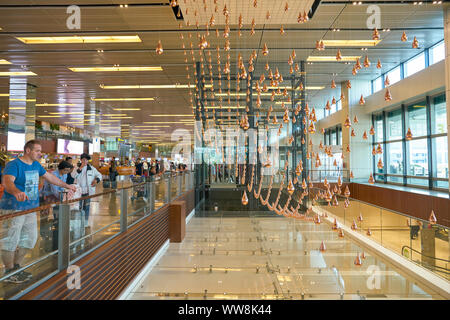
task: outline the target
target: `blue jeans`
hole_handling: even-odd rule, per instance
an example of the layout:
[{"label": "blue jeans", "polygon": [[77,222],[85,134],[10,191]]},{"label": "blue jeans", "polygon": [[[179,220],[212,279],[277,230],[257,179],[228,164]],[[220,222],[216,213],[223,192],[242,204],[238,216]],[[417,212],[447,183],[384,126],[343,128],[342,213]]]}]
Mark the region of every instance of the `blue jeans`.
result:
[{"label": "blue jeans", "polygon": [[[85,221],[87,222],[89,218],[90,210],[90,199],[88,199],[80,201],[80,210],[82,210],[84,211]],[[89,196],[88,192],[87,194],[82,194],[82,197]]]}]

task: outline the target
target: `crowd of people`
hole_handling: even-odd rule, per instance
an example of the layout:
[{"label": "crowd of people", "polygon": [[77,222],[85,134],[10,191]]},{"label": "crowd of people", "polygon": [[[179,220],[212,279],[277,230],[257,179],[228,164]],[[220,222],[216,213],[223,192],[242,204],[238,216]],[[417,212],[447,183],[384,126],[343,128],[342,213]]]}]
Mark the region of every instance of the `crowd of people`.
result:
[{"label": "crowd of people", "polygon": [[[96,194],[96,187],[103,179],[102,174],[90,163],[91,157],[85,153],[81,154],[79,162],[74,165],[74,159],[67,157],[52,170],[47,171],[40,163],[42,156],[42,148],[40,142],[36,140],[30,140],[25,144],[23,156],[17,158],[7,163],[2,173],[1,178],[4,193],[0,197],[0,215],[11,214],[21,211],[33,209],[49,203],[57,203],[50,209],[38,209],[27,214],[18,215],[4,221],[6,223],[0,238],[2,260],[5,266],[5,274],[12,273],[7,282],[19,284],[31,279],[31,274],[24,271],[18,271],[26,254],[35,247],[38,237],[38,219],[37,214],[47,213],[51,222],[52,238],[51,250],[57,250],[58,246],[59,202],[72,199],[82,199],[75,204],[83,226],[89,227],[90,205],[90,200],[86,197]],[[134,164],[137,175],[148,177],[160,175],[167,171],[186,171],[186,166],[180,163],[177,168],[173,162],[162,165],[160,161],[155,159],[149,162],[138,158]],[[109,181],[115,181],[119,175],[118,168],[118,162],[113,156],[109,164]]]},{"label": "crowd of people", "polygon": [[136,175],[148,177],[149,176],[161,175],[163,173],[168,171],[173,172],[182,172],[187,170],[187,166],[185,164],[179,163],[177,167],[174,162],[167,163],[161,166],[160,161],[156,159],[149,162],[146,159],[142,160],[138,158],[135,163]]},{"label": "crowd of people", "polygon": [[[73,165],[66,161],[59,164],[58,169],[51,173],[46,171],[39,162],[42,156],[42,148],[39,142],[35,140],[30,140],[25,144],[23,156],[15,159],[6,164],[2,177],[2,184],[4,188],[4,193],[0,201],[0,211],[2,215],[14,213],[39,207],[41,198],[49,199],[59,196],[59,190],[65,189],[71,195],[77,191],[77,185],[66,183],[69,172],[74,179],[81,182],[84,178],[86,165],[81,166],[74,172]],[[27,214],[18,215],[5,221],[7,225],[1,239],[2,249],[2,260],[5,266],[5,274],[12,273],[21,268],[21,264],[26,254],[35,247],[38,237],[37,212],[31,212]],[[32,275],[22,270],[12,275],[5,281],[20,284],[31,279]],[[40,193],[41,178],[45,181],[45,192]]]},{"label": "crowd of people", "polygon": [[[25,144],[23,156],[17,158],[7,163],[2,174],[2,184],[4,192],[0,200],[0,214],[4,215],[26,210],[30,210],[49,203],[57,203],[62,200],[81,199],[75,206],[80,215],[81,224],[87,228],[90,214],[90,200],[85,198],[96,193],[96,186],[102,179],[101,173],[88,162],[92,158],[86,153],[81,154],[80,160],[75,167],[73,163],[73,159],[69,157],[59,163],[56,169],[47,171],[41,166],[42,150],[40,142],[36,140],[30,140]],[[47,213],[49,220],[53,220],[52,227],[53,232],[52,241],[52,250],[58,250],[58,220],[59,206],[57,205],[50,209],[36,211],[16,216],[4,221],[4,231],[1,238],[2,260],[5,266],[5,274],[14,273],[4,281],[18,284],[27,281],[31,278],[31,274],[24,271],[14,272],[21,268],[21,264],[27,252],[35,247],[38,237],[37,214]]]}]

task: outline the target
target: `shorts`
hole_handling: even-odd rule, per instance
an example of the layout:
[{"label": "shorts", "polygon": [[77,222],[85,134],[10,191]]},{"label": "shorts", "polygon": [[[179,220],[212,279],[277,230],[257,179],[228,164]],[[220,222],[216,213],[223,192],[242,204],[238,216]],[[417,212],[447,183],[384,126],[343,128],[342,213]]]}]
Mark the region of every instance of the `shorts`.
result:
[{"label": "shorts", "polygon": [[[22,215],[9,219],[5,220],[3,224],[3,231],[0,235],[0,242],[2,245],[2,250],[13,252],[19,247],[23,248],[32,249],[35,247],[37,241],[38,233],[37,220],[36,211],[28,214]],[[8,214],[18,212],[18,210],[0,210],[0,214]]]}]

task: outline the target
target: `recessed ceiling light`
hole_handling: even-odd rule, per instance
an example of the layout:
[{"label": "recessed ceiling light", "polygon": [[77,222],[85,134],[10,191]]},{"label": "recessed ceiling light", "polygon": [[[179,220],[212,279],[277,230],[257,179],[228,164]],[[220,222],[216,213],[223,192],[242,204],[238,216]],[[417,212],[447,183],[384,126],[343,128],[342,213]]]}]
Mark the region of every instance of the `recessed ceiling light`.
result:
[{"label": "recessed ceiling light", "polygon": [[[182,84],[160,85],[105,85],[101,84],[99,88],[106,89],[184,89],[195,88],[195,85]],[[210,83],[209,85],[205,85],[205,88],[209,88],[211,87]]]},{"label": "recessed ceiling light", "polygon": [[11,71],[7,72],[0,72],[0,76],[36,76],[38,75],[33,72],[29,71]]},{"label": "recessed ceiling light", "polygon": [[324,86],[306,86],[305,89],[308,90],[321,90],[325,88]]},{"label": "recessed ceiling light", "polygon": [[118,116],[114,117],[109,117],[112,119],[132,119],[135,117],[127,116]]},{"label": "recessed ceiling light", "polygon": [[[183,122],[178,121],[170,122],[171,121],[167,122],[142,122],[145,124],[188,124]],[[193,121],[192,122],[193,124]]]},{"label": "recessed ceiling light", "polygon": [[127,67],[113,66],[111,67],[71,67],[67,68],[74,72],[132,72],[153,71],[161,71],[163,70],[161,66],[153,66],[131,67]]},{"label": "recessed ceiling light", "polygon": [[139,111],[142,109],[138,108],[113,108],[114,111]]},{"label": "recessed ceiling light", "polygon": [[165,127],[163,128],[168,128],[172,126],[162,125],[140,125],[138,126],[133,126],[136,128],[161,128]]},{"label": "recessed ceiling light", "polygon": [[336,60],[336,57],[334,56],[309,56],[307,59],[307,61],[321,62],[336,62],[355,61],[361,57],[362,56],[342,56],[340,61]]},{"label": "recessed ceiling light", "polygon": [[324,44],[325,47],[366,47],[375,46],[382,41],[380,40],[322,40]]},{"label": "recessed ceiling light", "polygon": [[48,114],[57,115],[84,115],[84,112],[51,112]]},{"label": "recessed ceiling light", "polygon": [[26,44],[64,44],[87,43],[123,43],[138,42],[142,42],[138,35],[128,36],[119,36],[113,35],[115,36],[71,36],[49,37],[16,37],[17,39]]},{"label": "recessed ceiling light", "polygon": [[155,99],[153,98],[91,98],[92,101],[152,101]]},{"label": "recessed ceiling light", "polygon": [[36,117],[47,118],[60,118],[63,116],[59,115],[52,115],[48,116],[44,115],[44,116],[39,115]]},{"label": "recessed ceiling light", "polygon": [[195,115],[191,114],[152,114],[149,116],[154,117],[192,117]]},{"label": "recessed ceiling light", "polygon": [[63,104],[65,103],[58,104],[54,104],[42,103],[40,104],[36,104],[36,106],[50,107],[63,106],[76,106],[76,104]]},{"label": "recessed ceiling light", "polygon": [[11,98],[8,100],[12,101],[16,101],[29,102],[36,102],[36,99],[29,99],[15,98]]}]

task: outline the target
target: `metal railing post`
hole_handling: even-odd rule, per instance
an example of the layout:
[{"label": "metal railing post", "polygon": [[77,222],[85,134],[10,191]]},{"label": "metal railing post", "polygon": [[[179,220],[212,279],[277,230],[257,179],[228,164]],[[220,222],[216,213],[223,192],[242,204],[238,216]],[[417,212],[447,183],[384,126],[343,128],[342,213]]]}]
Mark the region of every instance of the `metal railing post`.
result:
[{"label": "metal railing post", "polygon": [[70,246],[70,204],[59,204],[58,231],[58,270],[62,271],[68,268],[70,259],[70,255],[69,254],[70,250],[69,246]]},{"label": "metal railing post", "polygon": [[166,195],[167,203],[170,203],[171,199],[171,175],[169,175],[167,179],[166,189],[167,193]]},{"label": "metal railing post", "polygon": [[156,190],[156,187],[154,182],[150,182],[149,185],[149,194],[148,198],[149,204],[149,210],[150,208],[149,214],[153,213],[155,209]]},{"label": "metal railing post", "polygon": [[178,174],[180,175],[177,175],[178,185],[177,195],[180,195],[182,192],[182,174]]},{"label": "metal railing post", "polygon": [[127,209],[128,193],[128,189],[121,189],[120,192],[120,228],[121,232],[125,232],[127,229]]}]

